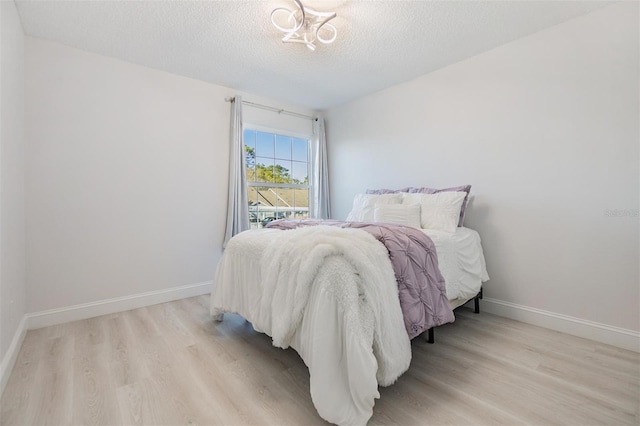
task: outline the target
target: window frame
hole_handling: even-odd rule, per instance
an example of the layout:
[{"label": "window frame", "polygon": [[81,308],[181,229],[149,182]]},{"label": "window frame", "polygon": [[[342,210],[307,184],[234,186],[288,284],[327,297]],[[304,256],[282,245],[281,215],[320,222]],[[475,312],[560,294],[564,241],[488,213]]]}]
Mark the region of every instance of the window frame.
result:
[{"label": "window frame", "polygon": [[[310,218],[313,207],[313,185],[314,167],[312,159],[312,153],[313,133],[306,134],[293,131],[289,131],[284,129],[279,129],[261,125],[255,125],[251,123],[243,123],[242,129],[243,141],[243,147],[247,145],[244,139],[244,134],[246,130],[250,130],[260,132],[306,140],[307,144],[308,183],[308,184],[283,183],[269,182],[246,181],[247,188],[254,187],[264,187],[288,189],[305,189],[309,191],[308,200],[308,213]],[[247,175],[245,169],[245,177]],[[243,156],[245,155],[243,149]]]}]

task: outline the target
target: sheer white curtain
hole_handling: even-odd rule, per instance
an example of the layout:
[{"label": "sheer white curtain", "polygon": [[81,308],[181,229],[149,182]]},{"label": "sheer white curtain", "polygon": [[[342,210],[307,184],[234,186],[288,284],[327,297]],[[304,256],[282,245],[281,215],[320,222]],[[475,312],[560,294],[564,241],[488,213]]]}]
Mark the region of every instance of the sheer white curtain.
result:
[{"label": "sheer white curtain", "polygon": [[231,102],[230,148],[229,182],[228,197],[228,205],[225,237],[223,247],[226,247],[227,242],[235,235],[250,228],[250,224],[248,207],[247,188],[245,169],[245,163],[242,118],[242,101],[241,96],[236,96]]},{"label": "sheer white curtain", "polygon": [[312,156],[314,174],[312,183],[313,187],[313,206],[312,217],[319,219],[330,219],[330,213],[329,187],[328,174],[328,165],[324,117],[320,114],[314,121],[313,158]]}]

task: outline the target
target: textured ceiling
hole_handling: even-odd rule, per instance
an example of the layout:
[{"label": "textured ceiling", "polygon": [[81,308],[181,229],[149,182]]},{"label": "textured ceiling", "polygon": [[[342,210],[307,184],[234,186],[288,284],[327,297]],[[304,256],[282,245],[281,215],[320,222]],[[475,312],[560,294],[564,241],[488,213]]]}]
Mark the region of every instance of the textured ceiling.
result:
[{"label": "textured ceiling", "polygon": [[270,24],[270,13],[276,6],[292,6],[292,0],[234,1],[32,1],[16,0],[25,34],[55,41],[81,49],[313,109],[322,109],[335,106],[440,68],[609,4],[605,2],[573,1],[449,1],[302,0],[304,4],[317,9],[336,11],[338,15],[332,22],[338,29],[338,39],[332,45],[320,45],[313,53],[302,44],[281,44],[279,32]]}]

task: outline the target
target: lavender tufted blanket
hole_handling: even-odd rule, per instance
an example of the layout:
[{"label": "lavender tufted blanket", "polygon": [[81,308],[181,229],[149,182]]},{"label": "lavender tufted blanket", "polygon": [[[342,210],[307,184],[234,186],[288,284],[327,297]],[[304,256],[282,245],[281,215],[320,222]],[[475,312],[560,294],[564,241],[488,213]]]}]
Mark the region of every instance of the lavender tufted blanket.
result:
[{"label": "lavender tufted blanket", "polygon": [[308,219],[300,220],[281,219],[269,223],[266,227],[284,230],[288,230],[306,226],[325,225],[347,228],[361,229],[369,233],[385,245],[388,251],[398,285],[400,303],[404,318],[405,325],[408,335],[412,339],[430,328],[454,321],[454,316],[447,299],[444,279],[438,267],[437,255],[434,244],[428,236],[419,230],[405,226],[382,223],[368,223],[312,220]]}]

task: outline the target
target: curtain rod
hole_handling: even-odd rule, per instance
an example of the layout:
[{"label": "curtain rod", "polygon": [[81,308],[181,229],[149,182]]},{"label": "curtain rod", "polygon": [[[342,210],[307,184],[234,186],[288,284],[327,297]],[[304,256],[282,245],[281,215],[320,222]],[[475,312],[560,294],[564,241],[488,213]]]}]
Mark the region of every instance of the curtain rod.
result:
[{"label": "curtain rod", "polygon": [[[283,114],[312,120],[318,120],[314,117],[303,114],[290,111],[266,105],[243,100],[241,104],[252,106],[258,108],[276,112],[279,114]],[[225,100],[227,102],[234,102],[236,97],[226,97]]]}]

